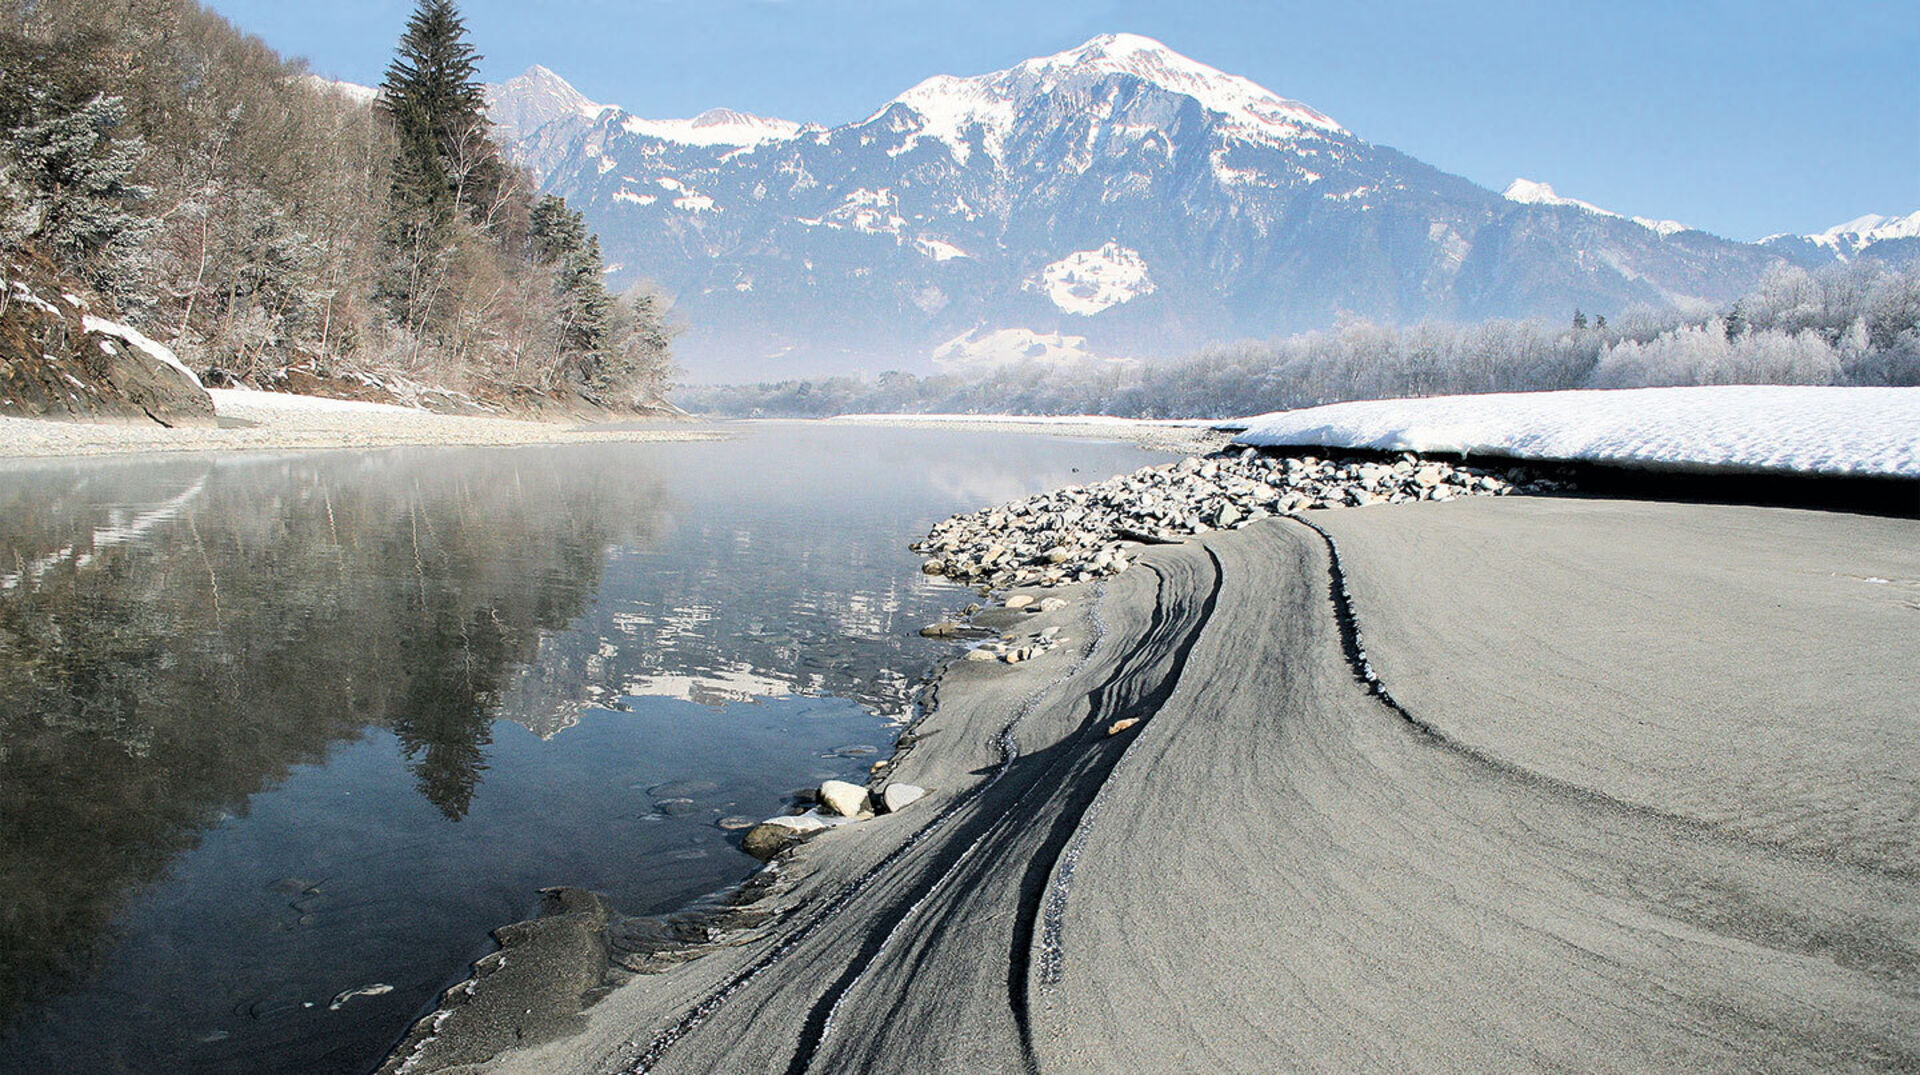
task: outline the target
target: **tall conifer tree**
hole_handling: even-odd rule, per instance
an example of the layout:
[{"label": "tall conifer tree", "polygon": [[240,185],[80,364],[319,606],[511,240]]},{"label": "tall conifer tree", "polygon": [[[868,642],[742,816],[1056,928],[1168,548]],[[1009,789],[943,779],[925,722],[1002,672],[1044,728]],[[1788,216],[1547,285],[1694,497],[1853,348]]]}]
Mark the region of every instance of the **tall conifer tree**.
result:
[{"label": "tall conifer tree", "polygon": [[452,0],[419,0],[381,87],[380,107],[392,123],[397,145],[392,167],[386,239],[394,259],[379,292],[394,317],[418,329],[431,320],[436,273],[458,219],[485,224],[503,186],[506,171],[488,134],[483,86],[477,79],[478,54],[467,40],[463,21]]}]

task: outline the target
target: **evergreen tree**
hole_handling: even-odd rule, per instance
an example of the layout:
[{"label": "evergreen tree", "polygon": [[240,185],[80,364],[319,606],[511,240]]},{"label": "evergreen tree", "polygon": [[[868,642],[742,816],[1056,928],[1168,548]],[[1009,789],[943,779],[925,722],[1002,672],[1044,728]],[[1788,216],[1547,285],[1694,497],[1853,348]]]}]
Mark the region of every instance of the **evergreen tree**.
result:
[{"label": "evergreen tree", "polygon": [[25,188],[27,205],[14,210],[22,222],[23,237],[43,244],[59,261],[108,294],[128,291],[142,238],[152,225],[132,208],[152,194],[151,188],[130,181],[147,150],[141,138],[113,139],[110,133],[124,121],[127,112],[120,98],[96,94],[74,108],[63,107],[45,91],[31,91],[24,117],[4,135],[17,172],[16,182]]},{"label": "evergreen tree", "polygon": [[461,209],[483,220],[502,184],[504,169],[488,134],[483,87],[477,77],[478,54],[465,37],[464,24],[452,0],[419,0],[382,85],[381,107],[392,120],[398,142],[396,178],[415,187],[408,196],[448,213]]},{"label": "evergreen tree", "polygon": [[444,290],[442,276],[457,220],[487,224],[505,186],[506,171],[488,134],[483,88],[477,77],[478,54],[466,40],[464,24],[452,0],[419,0],[381,87],[380,107],[391,123],[397,144],[390,179],[388,216],[381,233],[391,257],[376,294],[393,318],[418,331],[436,320],[436,302]]},{"label": "evergreen tree", "polygon": [[582,214],[569,208],[561,197],[547,194],[536,202],[530,214],[528,236],[533,260],[554,272],[554,295],[559,299],[557,331],[559,358],[556,370],[563,378],[596,394],[615,388],[616,372],[610,368],[611,322],[614,304],[602,281],[603,265],[597,237],[587,231]]},{"label": "evergreen tree", "polygon": [[1577,331],[1584,331],[1588,326],[1588,319],[1584,312],[1577,308],[1573,316],[1572,326]]}]

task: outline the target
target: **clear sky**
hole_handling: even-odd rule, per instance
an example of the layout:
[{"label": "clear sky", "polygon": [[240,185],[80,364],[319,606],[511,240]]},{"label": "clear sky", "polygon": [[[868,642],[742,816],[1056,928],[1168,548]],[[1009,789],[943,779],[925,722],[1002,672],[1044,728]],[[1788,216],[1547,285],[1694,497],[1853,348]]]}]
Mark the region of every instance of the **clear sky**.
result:
[{"label": "clear sky", "polygon": [[[651,118],[689,116],[716,105],[829,126],[862,118],[898,92],[932,74],[976,75],[1072,47],[1099,33],[1126,31],[1155,37],[1188,56],[1317,107],[1357,134],[1498,190],[1517,175],[1553,184],[1559,193],[1631,215],[1676,219],[1734,239],[1816,231],[1866,213],[1905,214],[1920,209],[1920,0],[1493,0],[1477,3],[1406,0],[478,0],[460,4],[488,80],[502,80],[537,62],[553,69],[590,97]],[[322,74],[368,84],[379,82],[412,0],[211,0],[209,6]]]}]

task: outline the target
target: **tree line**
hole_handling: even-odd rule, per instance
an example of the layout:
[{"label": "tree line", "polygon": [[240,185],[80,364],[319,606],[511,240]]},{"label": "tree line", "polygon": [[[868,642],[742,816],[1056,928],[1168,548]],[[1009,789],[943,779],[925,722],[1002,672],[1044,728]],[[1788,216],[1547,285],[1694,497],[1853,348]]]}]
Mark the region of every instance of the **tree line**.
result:
[{"label": "tree line", "polygon": [[1431,323],[1397,327],[1350,318],[1329,329],[1276,340],[1245,341],[1213,347],[1184,359],[1163,363],[1092,361],[1069,365],[1011,364],[974,377],[901,373],[755,384],[683,387],[676,398],[690,410],[729,415],[812,416],[862,412],[1100,414],[1134,417],[1233,417],[1349,400],[1474,393],[1709,384],[1920,385],[1920,269],[1895,270],[1868,260],[1811,271],[1781,264],[1754,291],[1721,310],[1627,312],[1611,319],[1579,313],[1570,321],[1500,319],[1465,325]]},{"label": "tree line", "polygon": [[475,53],[453,0],[419,0],[377,98],[371,105],[316,77],[192,0],[0,0],[0,250],[9,260],[50,265],[216,382],[273,387],[291,368],[336,381],[372,381],[398,390],[442,385],[507,405],[577,400],[611,406],[658,401],[669,385],[671,362],[664,298],[648,291],[608,294],[597,241],[561,198],[539,196],[529,176],[506,160],[490,136]]}]

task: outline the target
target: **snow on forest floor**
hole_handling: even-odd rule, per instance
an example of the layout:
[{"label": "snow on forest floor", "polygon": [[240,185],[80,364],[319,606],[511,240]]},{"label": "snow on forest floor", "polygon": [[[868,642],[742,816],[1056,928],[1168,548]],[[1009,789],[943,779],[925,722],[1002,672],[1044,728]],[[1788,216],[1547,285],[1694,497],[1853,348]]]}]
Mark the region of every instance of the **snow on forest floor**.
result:
[{"label": "snow on forest floor", "polygon": [[1765,386],[1711,386],[1502,394],[1352,402],[1248,417],[1236,443],[1273,447],[1316,447],[1507,456],[1520,459],[1591,462],[1685,470],[1715,469],[1920,478],[1920,388]]}]

